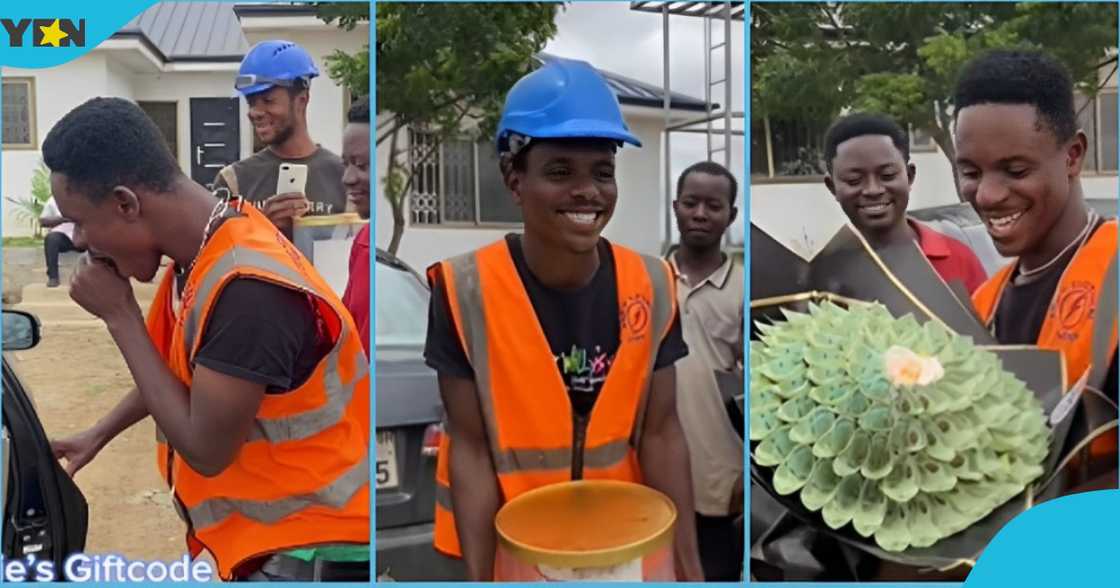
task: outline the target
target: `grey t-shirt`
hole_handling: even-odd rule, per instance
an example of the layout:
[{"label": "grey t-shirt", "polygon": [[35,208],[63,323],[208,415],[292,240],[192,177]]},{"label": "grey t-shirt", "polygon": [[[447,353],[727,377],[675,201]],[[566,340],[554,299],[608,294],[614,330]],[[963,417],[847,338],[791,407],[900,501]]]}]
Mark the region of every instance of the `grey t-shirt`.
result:
[{"label": "grey t-shirt", "polygon": [[[304,164],[308,166],[305,195],[312,204],[307,216],[339,214],[346,211],[347,199],[342,182],[344,164],[338,155],[320,146],[310,157],[296,159],[281,159],[270,149],[266,148],[247,158],[231,164],[236,175],[237,193],[263,211],[264,201],[276,194],[280,163]],[[223,187],[230,188],[220,171],[214,182],[214,190]]]}]

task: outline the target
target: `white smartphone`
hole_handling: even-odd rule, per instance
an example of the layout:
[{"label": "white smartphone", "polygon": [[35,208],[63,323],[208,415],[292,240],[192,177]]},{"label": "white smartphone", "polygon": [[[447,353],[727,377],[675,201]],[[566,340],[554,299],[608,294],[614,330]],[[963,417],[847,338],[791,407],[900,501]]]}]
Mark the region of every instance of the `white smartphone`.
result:
[{"label": "white smartphone", "polygon": [[300,193],[306,195],[305,191],[307,176],[307,166],[303,164],[282,163],[279,168],[278,179],[276,194],[295,193]]}]

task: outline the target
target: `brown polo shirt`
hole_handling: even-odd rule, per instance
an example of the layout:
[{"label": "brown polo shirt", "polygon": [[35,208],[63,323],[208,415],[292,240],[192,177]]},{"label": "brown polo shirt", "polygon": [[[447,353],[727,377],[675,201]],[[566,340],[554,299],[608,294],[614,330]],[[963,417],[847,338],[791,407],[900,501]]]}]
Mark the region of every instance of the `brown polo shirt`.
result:
[{"label": "brown polo shirt", "polygon": [[683,336],[691,352],[676,363],[677,401],[678,415],[689,446],[695,506],[697,512],[706,516],[726,516],[734,483],[743,473],[743,442],[734,429],[722,401],[714,374],[714,370],[741,371],[743,352],[744,288],[744,272],[742,264],[730,256],[710,275],[692,286],[681,272],[673,253],[669,259],[677,275],[678,300]]}]

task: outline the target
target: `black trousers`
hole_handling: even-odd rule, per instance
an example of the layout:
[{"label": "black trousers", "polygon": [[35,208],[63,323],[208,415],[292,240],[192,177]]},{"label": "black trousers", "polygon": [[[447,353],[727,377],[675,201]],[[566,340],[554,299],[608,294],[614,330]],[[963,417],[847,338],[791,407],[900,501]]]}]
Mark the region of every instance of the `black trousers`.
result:
[{"label": "black trousers", "polygon": [[61,232],[53,231],[47,234],[44,241],[44,246],[46,261],[48,278],[53,279],[59,279],[59,255],[64,252],[77,250],[70,238]]},{"label": "black trousers", "polygon": [[696,513],[696,529],[701,561],[706,581],[711,582],[740,582],[743,573],[744,539],[742,525],[737,523],[739,516],[709,517]]}]

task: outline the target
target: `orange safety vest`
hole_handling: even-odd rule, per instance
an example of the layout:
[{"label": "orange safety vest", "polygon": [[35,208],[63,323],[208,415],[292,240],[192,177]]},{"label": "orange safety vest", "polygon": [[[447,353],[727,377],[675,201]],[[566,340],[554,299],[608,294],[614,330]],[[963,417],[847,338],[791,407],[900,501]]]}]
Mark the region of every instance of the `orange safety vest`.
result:
[{"label": "orange safety vest", "polygon": [[176,455],[157,426],[158,467],[172,491],[175,505],[188,526],[187,541],[192,558],[205,549],[213,555],[221,579],[230,580],[238,566],[250,559],[280,551],[328,543],[368,544],[370,535],[369,444],[369,367],[355,323],[328,284],[269,220],[247,202],[242,203],[243,216],[227,219],[206,243],[184,287],[180,311],[174,310],[175,271],[166,271],[147,317],[148,332],[173,374],[189,388],[192,381],[193,359],[219,293],[232,279],[248,277],[277,284],[308,294],[334,345],[304,385],[285,393],[265,395],[250,435],[230,465],[216,477],[202,476]]},{"label": "orange safety vest", "polygon": [[[1036,343],[1039,348],[1062,352],[1066,365],[1065,386],[1067,390],[1091,368],[1103,377],[1110,361],[1117,349],[1118,333],[1115,311],[1098,316],[1098,309],[1116,309],[1115,300],[1102,303],[1102,296],[1109,296],[1108,281],[1116,283],[1117,221],[1113,219],[1103,223],[1077,252],[1063,273],[1051,302]],[[1018,262],[1013,262],[1000,270],[973,294],[973,303],[985,325],[991,328],[1003,291]],[[1117,437],[1114,430],[1089,443],[1092,456],[1116,454]],[[1114,300],[1117,292],[1112,288],[1111,296]]]},{"label": "orange safety vest", "polygon": [[[472,365],[502,502],[539,487],[570,480],[576,448],[582,445],[583,478],[642,482],[637,452],[647,396],[657,352],[677,312],[675,286],[671,268],[664,261],[612,244],[616,270],[620,325],[620,345],[588,421],[577,424],[562,377],[504,239],[482,249],[433,265],[428,271],[430,281],[441,271],[452,315],[462,346]],[[448,556],[462,557],[453,514],[449,462],[450,436],[442,437],[436,468],[435,548]]]}]

